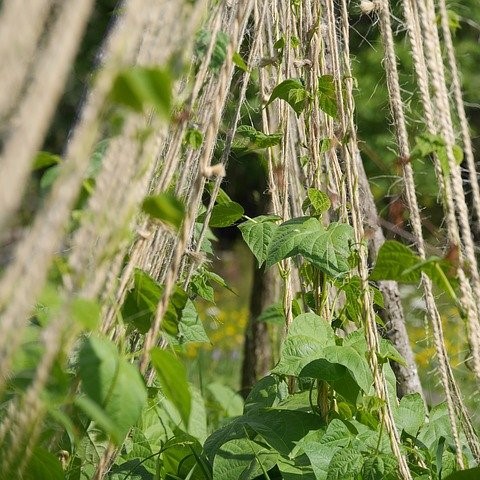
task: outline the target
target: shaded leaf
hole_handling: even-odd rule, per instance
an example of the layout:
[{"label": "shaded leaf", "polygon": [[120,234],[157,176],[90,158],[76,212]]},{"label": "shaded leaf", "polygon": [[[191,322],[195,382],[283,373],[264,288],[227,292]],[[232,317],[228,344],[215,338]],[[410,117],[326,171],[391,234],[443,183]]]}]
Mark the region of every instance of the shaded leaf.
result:
[{"label": "shaded leaf", "polygon": [[[244,214],[244,210],[242,206],[236,202],[230,201],[231,202],[216,204],[213,208],[209,223],[209,227],[221,228],[230,226],[240,219]],[[197,218],[197,222],[204,222],[207,213],[203,213]]]},{"label": "shaded leaf", "polygon": [[40,447],[34,448],[34,450],[22,476],[22,480],[62,480],[66,478],[60,462],[57,457],[48,451]]},{"label": "shaded leaf", "polygon": [[326,194],[319,190],[310,187],[307,191],[307,197],[303,204],[302,208],[305,212],[310,209],[312,215],[319,216],[328,211],[331,206],[331,202],[329,198]]},{"label": "shaded leaf", "polygon": [[282,260],[299,254],[318,268],[331,277],[342,276],[349,272],[351,268],[349,261],[351,251],[350,248],[354,238],[353,228],[346,224],[332,223],[326,229],[316,218],[300,217],[287,221],[279,226],[274,233],[267,252],[266,264],[267,268]]},{"label": "shaded leaf", "polygon": [[244,146],[259,149],[263,149],[275,146],[280,144],[283,138],[283,133],[268,134],[268,135],[255,129],[256,128],[246,125],[240,125],[237,130],[237,136],[239,136],[249,140],[249,145]]},{"label": "shaded leaf", "polygon": [[267,106],[272,103],[276,99],[281,99],[287,102],[299,116],[305,108],[307,100],[309,97],[307,92],[301,80],[297,79],[287,79],[275,87],[266,105]]},{"label": "shaded leaf", "polygon": [[248,220],[238,226],[242,234],[242,236],[259,263],[260,268],[265,261],[267,256],[268,248],[274,233],[278,226],[275,222],[280,218],[276,216],[260,216],[253,219]]},{"label": "shaded leaf", "polygon": [[407,395],[402,398],[398,407],[394,412],[395,420],[398,429],[401,431],[402,429],[410,435],[416,437],[419,430],[422,427],[426,420],[426,414],[424,402],[420,394],[413,394]]},{"label": "shaded leaf", "polygon": [[147,398],[146,389],[143,380],[135,366],[120,356],[115,345],[107,339],[92,336],[85,339],[79,353],[78,366],[79,377],[82,382],[82,390],[86,396],[82,402],[84,407],[90,407],[90,413],[97,406],[98,413],[103,412],[108,422],[103,426],[116,444],[120,444],[123,440],[130,427],[134,425],[140,415]]},{"label": "shaded leaf", "polygon": [[248,67],[247,65],[241,56],[238,52],[234,52],[233,57],[233,63],[244,72],[248,72]]},{"label": "shaded leaf", "polygon": [[303,368],[312,361],[323,357],[323,352],[326,347],[335,345],[335,341],[333,331],[327,321],[312,313],[309,313],[298,316],[293,320],[286,338],[283,343],[281,349],[280,361],[272,371],[274,373],[286,375],[299,375]]},{"label": "shaded leaf", "polygon": [[215,458],[213,464],[213,477],[217,480],[248,480],[253,479],[261,475],[263,471],[268,471],[275,465],[279,456],[277,452],[273,451],[266,445],[261,445],[247,438],[242,438],[229,441],[222,445]]},{"label": "shaded leaf", "polygon": [[163,350],[159,348],[155,348],[150,351],[150,356],[151,362],[157,372],[157,376],[163,392],[168,400],[169,399],[178,411],[185,425],[188,425],[191,408],[191,396],[187,380],[186,367],[171,352]]},{"label": "shaded leaf", "polygon": [[168,117],[170,113],[172,90],[172,81],[170,73],[166,70],[158,68],[135,66],[119,72],[113,84],[111,92],[111,100],[115,103],[128,107],[138,112],[142,112],[147,107],[153,107]]},{"label": "shaded leaf", "polygon": [[185,215],[185,206],[176,196],[171,193],[166,192],[158,195],[146,197],[142,205],[142,210],[153,218],[164,222],[178,229],[179,229]]},{"label": "shaded leaf", "polygon": [[60,156],[44,151],[39,151],[35,157],[33,163],[32,170],[38,170],[49,167],[59,164],[62,160]]},{"label": "shaded leaf", "polygon": [[334,77],[331,75],[324,75],[319,77],[318,82],[318,95],[320,108],[328,115],[336,119],[338,113],[336,93]]}]

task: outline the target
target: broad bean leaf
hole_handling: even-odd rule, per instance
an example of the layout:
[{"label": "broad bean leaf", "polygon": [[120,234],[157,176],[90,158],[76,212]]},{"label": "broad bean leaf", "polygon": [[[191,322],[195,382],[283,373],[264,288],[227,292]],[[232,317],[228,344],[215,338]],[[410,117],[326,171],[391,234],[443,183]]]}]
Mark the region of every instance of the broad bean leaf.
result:
[{"label": "broad bean leaf", "polygon": [[325,228],[317,218],[299,217],[281,224],[274,233],[267,252],[266,264],[267,268],[284,259],[299,254],[318,268],[331,277],[340,277],[349,272],[351,268],[349,261],[351,251],[350,247],[354,240],[354,232],[352,227],[346,224],[334,223]]},{"label": "broad bean leaf", "polygon": [[282,480],[316,480],[316,477],[314,473],[308,457],[305,454],[292,460],[280,457],[282,458],[278,458],[277,465],[282,475]]},{"label": "broad bean leaf", "polygon": [[319,77],[318,82],[318,96],[320,108],[328,115],[333,118],[336,118],[338,113],[336,93],[334,77],[328,74]]},{"label": "broad bean leaf", "polygon": [[143,380],[135,366],[119,355],[118,351],[115,345],[107,339],[92,336],[84,340],[79,352],[78,365],[78,374],[82,384],[82,390],[85,395],[78,405],[81,408],[88,409],[87,414],[94,412],[96,416],[91,420],[98,420],[112,440],[117,444],[121,444],[130,427],[136,423],[146,402],[147,394]]},{"label": "broad bean leaf", "polygon": [[59,156],[46,151],[41,151],[36,154],[33,163],[32,170],[39,170],[56,165],[62,162],[62,158]]},{"label": "broad bean leaf", "polygon": [[214,291],[213,287],[209,284],[208,280],[205,275],[201,272],[193,276],[190,282],[189,286],[193,293],[199,296],[208,302],[215,303],[215,298]]},{"label": "broad bean leaf", "polygon": [[81,325],[88,330],[92,330],[96,329],[100,320],[100,316],[101,310],[100,305],[95,301],[90,299],[82,298],[75,298],[71,305],[71,315],[73,320]]},{"label": "broad bean leaf", "polygon": [[209,343],[210,340],[207,334],[193,302],[189,299],[188,299],[182,311],[180,320],[178,324],[178,343],[183,344],[193,342],[198,342]]},{"label": "broad bean leaf", "polygon": [[203,142],[203,135],[199,130],[195,129],[191,129],[187,130],[184,141],[188,146],[194,150],[198,150],[201,146]]},{"label": "broad bean leaf", "polygon": [[287,102],[293,109],[297,115],[301,114],[305,108],[307,101],[309,97],[308,93],[300,79],[291,78],[293,79],[288,79],[282,82],[274,88],[270,97],[266,105],[267,106],[276,99],[281,99]]},{"label": "broad bean leaf", "polygon": [[206,387],[215,401],[223,411],[224,415],[228,417],[233,417],[241,415],[243,412],[244,403],[242,397],[231,388],[218,382],[213,382]]},{"label": "broad bean leaf", "polygon": [[361,472],[363,464],[363,457],[361,453],[351,448],[344,448],[336,451],[332,458],[328,469],[327,480],[355,480]]},{"label": "broad bean leaf", "polygon": [[394,457],[390,455],[381,454],[374,456],[370,456],[365,459],[362,470],[362,480],[396,480],[397,478],[398,465]]},{"label": "broad bean leaf", "polygon": [[263,149],[272,147],[280,144],[283,138],[283,134],[279,133],[271,134],[266,134],[262,132],[257,130],[253,127],[248,125],[242,125],[238,127],[236,134],[243,139],[247,140],[249,142],[244,146],[256,149]]},{"label": "broad bean leaf", "polygon": [[435,256],[427,259],[423,260],[408,247],[394,240],[390,240],[385,242],[380,249],[378,255],[376,264],[369,278],[376,281],[385,280],[394,280],[401,283],[416,284],[420,282],[422,273],[427,274],[435,285],[449,294],[452,298],[456,298],[453,288],[456,284],[456,279],[449,278],[448,270],[452,266],[445,260]]},{"label": "broad bean leaf", "polygon": [[273,369],[273,373],[288,375],[299,375],[303,368],[312,361],[323,357],[323,352],[326,347],[335,345],[335,340],[333,331],[327,321],[312,313],[307,313],[298,316],[293,321],[287,336],[282,345],[281,351],[280,360],[276,367]]},{"label": "broad bean leaf", "polygon": [[307,197],[302,206],[305,213],[309,209],[311,210],[311,214],[314,215],[319,216],[328,211],[331,206],[331,202],[329,196],[318,189],[310,188],[307,191]]},{"label": "broad bean leaf", "polygon": [[168,192],[166,192],[158,195],[146,197],[142,205],[142,210],[151,217],[166,223],[178,230],[180,227],[185,215],[185,206],[176,196]]},{"label": "broad bean leaf", "polygon": [[[361,328],[347,335],[343,341],[343,345],[353,347],[364,359],[368,348],[366,342],[364,329]],[[403,365],[407,364],[401,355],[389,341],[385,339],[380,339],[380,351],[378,355],[380,360],[391,360]]]},{"label": "broad bean leaf", "polygon": [[[227,203],[222,203],[216,204],[213,208],[209,223],[209,227],[214,227],[219,228],[226,227],[230,226],[240,219],[244,214],[244,210],[242,206],[235,202],[231,201]],[[197,222],[204,222],[206,217],[206,213],[204,212],[197,218]]]},{"label": "broad bean leaf", "polygon": [[260,216],[242,223],[238,227],[240,230],[243,238],[256,258],[259,264],[259,268],[265,262],[269,245],[274,233],[279,226],[274,222],[280,218],[276,216]]},{"label": "broad bean leaf", "polygon": [[401,431],[403,430],[411,436],[416,437],[419,430],[425,422],[426,418],[425,404],[420,394],[415,393],[415,394],[406,395],[401,400],[399,405],[394,412],[396,427]]},{"label": "broad bean leaf", "polygon": [[187,478],[191,480],[207,480],[207,477],[203,473],[197,462],[201,454],[201,446],[197,439],[184,432],[177,430],[174,437],[170,439],[163,445],[161,454],[158,458],[158,468],[156,477],[163,479],[183,479]]},{"label": "broad bean leaf", "polygon": [[[450,171],[450,166],[447,149],[448,147],[445,141],[441,136],[429,133],[425,133],[415,137],[415,145],[411,152],[411,160],[422,159],[432,154],[435,154],[445,175],[449,177]],[[457,145],[452,145],[452,154],[456,164],[459,165],[462,163],[464,157],[463,150]]]},{"label": "broad bean leaf", "polygon": [[258,381],[254,386],[245,401],[244,412],[245,413],[264,407],[274,407],[288,396],[288,387],[285,381],[274,375],[269,375]]},{"label": "broad bean leaf", "polygon": [[[230,40],[228,35],[223,32],[219,32],[217,35],[211,57],[209,67],[214,73],[218,73],[224,63],[227,56],[228,46]],[[211,32],[203,29],[197,35],[194,48],[195,55],[200,61],[204,58],[208,50],[211,39]]]},{"label": "broad bean leaf", "polygon": [[452,433],[449,418],[448,409],[446,403],[442,403],[432,408],[429,413],[429,419],[427,423],[424,423],[419,432],[417,438],[430,449],[434,450],[440,438],[445,437],[450,444],[453,444],[452,437]]},{"label": "broad bean leaf", "polygon": [[263,471],[269,471],[276,463],[279,456],[277,452],[271,450],[268,445],[261,445],[247,438],[231,440],[222,445],[214,459],[213,464],[213,477],[217,480],[248,480],[256,478],[261,475]]},{"label": "broad bean leaf", "polygon": [[419,267],[421,261],[420,257],[413,252],[410,248],[396,241],[386,241],[382,246],[379,251],[376,264],[370,276],[370,280],[395,280],[404,283],[419,283],[421,276],[421,271]]},{"label": "broad bean leaf", "polygon": [[[131,430],[129,435],[124,444],[124,448],[122,450],[121,457],[123,461],[127,461],[137,459],[143,460],[150,456],[153,452],[151,448],[150,444],[140,428],[134,427]],[[155,471],[155,459],[150,459],[143,464],[146,465],[151,469],[153,474]]]},{"label": "broad bean leaf", "polygon": [[310,431],[320,428],[321,421],[318,416],[310,413],[272,408],[261,408],[249,411],[246,415],[236,418],[226,425],[213,433],[205,442],[205,451],[208,458],[212,461],[224,444],[232,439],[246,438],[248,432],[255,432],[262,437],[265,442],[282,455],[289,455],[294,448],[296,443]]},{"label": "broad bean leaf", "polygon": [[157,377],[160,383],[163,392],[167,399],[171,401],[178,411],[184,424],[188,425],[191,408],[191,396],[187,380],[186,368],[177,357],[170,352],[159,348],[155,348],[150,351],[150,356],[151,362],[157,373]]},{"label": "broad bean leaf", "polygon": [[119,73],[114,81],[111,93],[111,100],[115,103],[128,107],[138,112],[142,112],[147,107],[154,107],[161,113],[168,116],[170,113],[172,94],[172,80],[170,72],[160,68],[136,66],[124,70]]},{"label": "broad bean leaf", "polygon": [[326,432],[311,432],[304,437],[301,441],[297,443],[297,448],[300,452],[304,452],[308,456],[317,480],[326,480],[332,459],[337,452],[342,452],[344,448],[348,446],[354,436],[349,430],[345,423],[338,419],[333,419],[328,426]]},{"label": "broad bean leaf", "polygon": [[145,272],[140,269],[136,269],[134,273],[134,284],[132,289],[128,291],[123,305],[121,311],[123,319],[126,322],[133,325],[140,333],[146,333],[149,329],[159,301],[161,297],[163,289],[154,279]]},{"label": "broad bean leaf", "polygon": [[282,303],[278,302],[266,308],[255,321],[259,322],[263,322],[273,324],[281,325],[285,324],[285,315]]},{"label": "broad bean leaf", "polygon": [[443,480],[478,480],[479,477],[480,479],[480,467],[476,467],[469,469],[455,472],[451,474]]},{"label": "broad bean leaf", "polygon": [[240,69],[245,72],[248,72],[248,66],[242,57],[238,52],[234,52],[232,59],[234,64]]},{"label": "broad bean leaf", "polygon": [[[163,287],[145,272],[140,269],[136,269],[134,275],[134,284],[127,294],[121,310],[122,316],[125,322],[131,325],[141,333],[146,333],[150,328],[163,292]],[[203,328],[192,307],[188,302],[188,295],[181,287],[176,286],[164,316],[161,330],[170,336],[170,340],[176,343],[184,343],[188,341],[206,341]]]},{"label": "broad bean leaf", "polygon": [[300,376],[319,378],[332,383],[334,387],[340,382],[348,382],[349,376],[346,375],[345,368],[355,382],[364,392],[368,392],[373,382],[373,379],[365,357],[360,355],[356,350],[348,346],[342,346],[332,345],[324,348],[321,353],[321,357],[306,365],[301,371]]},{"label": "broad bean leaf", "polygon": [[65,480],[65,475],[60,462],[57,457],[48,451],[40,447],[36,447],[33,451],[23,474],[21,478],[24,480]]}]

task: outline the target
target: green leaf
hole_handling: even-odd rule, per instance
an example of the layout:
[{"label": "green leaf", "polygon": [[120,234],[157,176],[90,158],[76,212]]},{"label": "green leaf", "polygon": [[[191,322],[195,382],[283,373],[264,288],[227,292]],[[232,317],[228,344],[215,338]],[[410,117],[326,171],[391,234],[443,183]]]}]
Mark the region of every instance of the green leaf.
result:
[{"label": "green leaf", "polygon": [[180,227],[185,215],[185,206],[176,196],[171,193],[166,192],[158,195],[146,197],[143,202],[141,209],[151,217],[166,223],[172,226],[178,230]]},{"label": "green leaf", "polygon": [[73,320],[78,323],[82,325],[84,329],[91,330],[96,329],[99,323],[100,319],[101,310],[100,306],[96,301],[88,299],[82,298],[77,298],[72,302],[71,309],[71,315]]},{"label": "green leaf", "polygon": [[41,151],[37,153],[34,159],[32,170],[38,170],[53,166],[58,164],[62,162],[62,160],[60,156],[45,151]]},{"label": "green leaf", "polygon": [[284,259],[299,254],[329,276],[334,277],[345,275],[351,269],[349,261],[351,244],[354,240],[354,232],[352,227],[346,224],[332,223],[325,229],[321,222],[314,218],[300,217],[288,221],[280,225],[275,231],[267,252],[266,264],[267,268]]},{"label": "green leaf", "polygon": [[361,453],[351,448],[345,448],[336,451],[332,458],[328,469],[327,480],[354,480],[360,474],[363,464],[363,457]]},{"label": "green leaf", "polygon": [[[223,32],[219,32],[215,40],[215,44],[213,49],[209,67],[214,73],[218,73],[225,61],[227,56],[229,40],[229,36]],[[202,29],[197,36],[194,48],[194,52],[196,57],[201,60],[204,58],[208,50],[211,39],[211,32]]]},{"label": "green leaf", "polygon": [[401,431],[403,430],[410,435],[416,437],[419,430],[424,424],[426,419],[426,415],[424,402],[420,394],[415,393],[415,394],[406,395],[401,400],[399,405],[394,412],[396,426]]},{"label": "green leaf", "polygon": [[284,81],[275,87],[266,105],[267,106],[271,104],[276,99],[281,99],[285,101],[293,108],[297,115],[301,114],[305,108],[309,96],[301,80],[292,78]]},{"label": "green leaf", "polygon": [[262,473],[271,469],[276,463],[279,456],[277,452],[273,451],[266,445],[261,445],[247,438],[230,440],[222,445],[221,449],[215,457],[213,464],[213,477],[216,480],[248,480],[258,478]]},{"label": "green leaf", "polygon": [[211,343],[203,325],[193,302],[189,299],[188,299],[181,314],[181,318],[178,324],[178,335],[179,343],[182,344],[194,342]]},{"label": "green leaf", "polygon": [[450,475],[443,480],[478,480],[479,477],[480,479],[480,467],[476,467],[474,468],[455,472]]},{"label": "green leaf", "polygon": [[127,294],[121,310],[122,317],[124,321],[133,325],[141,333],[145,333],[149,330],[156,311],[157,306],[162,294],[163,288],[151,277],[145,272],[137,268],[134,273],[134,283],[133,287]]},{"label": "green leaf", "polygon": [[188,129],[185,135],[185,143],[191,148],[195,150],[197,150],[202,146],[203,140],[203,135],[199,130],[195,129]]},{"label": "green leaf", "polygon": [[437,405],[431,409],[428,416],[429,420],[421,427],[417,437],[419,441],[425,444],[430,449],[434,450],[438,441],[443,435],[449,442],[453,446],[452,434],[449,417],[448,410],[446,403],[442,403]]},{"label": "green leaf", "polygon": [[170,73],[166,70],[158,68],[135,66],[119,72],[113,84],[111,92],[111,100],[115,103],[128,107],[138,112],[144,111],[146,107],[153,107],[166,116],[170,115],[172,92],[172,81]]},{"label": "green leaf", "polygon": [[[181,431],[177,431],[174,437],[168,440],[162,447],[162,451],[158,461],[158,468],[156,474],[157,478],[173,480],[185,479],[196,480],[207,480],[208,477],[204,476],[198,463],[197,459],[200,459],[201,447],[197,439],[190,435]],[[189,473],[193,470],[194,476]]]},{"label": "green leaf", "polygon": [[207,413],[204,398],[199,390],[191,384],[189,384],[189,389],[191,396],[191,408],[187,432],[195,438],[202,444],[203,444],[208,435],[207,422]]},{"label": "green leaf", "polygon": [[280,218],[276,216],[260,216],[253,219],[248,220],[238,226],[242,234],[242,236],[259,263],[260,268],[265,261],[267,256],[268,248],[274,233],[278,226],[275,222]]},{"label": "green leaf", "polygon": [[245,401],[244,414],[265,407],[272,407],[277,405],[280,401],[285,399],[288,395],[288,387],[285,381],[274,375],[269,375],[258,381],[253,387]]},{"label": "green leaf", "polygon": [[185,425],[188,425],[191,408],[191,396],[187,380],[186,369],[184,365],[170,352],[157,348],[150,350],[150,359],[157,373],[158,379],[166,398],[170,400],[177,409]]},{"label": "green leaf", "polygon": [[376,264],[370,276],[370,280],[394,280],[402,283],[419,284],[422,272],[429,276],[433,283],[443,291],[447,292],[455,301],[456,299],[454,288],[456,282],[448,273],[450,266],[446,261],[438,257],[430,257],[424,261],[408,247],[396,241],[391,240],[384,243],[379,251]]},{"label": "green leaf", "polygon": [[209,284],[205,275],[201,273],[193,276],[189,286],[194,293],[202,298],[208,302],[215,303],[214,288]]},{"label": "green leaf", "polygon": [[217,453],[226,442],[234,439],[247,437],[246,430],[251,429],[259,435],[274,449],[283,455],[289,455],[294,448],[296,443],[310,431],[320,428],[321,421],[318,416],[305,412],[271,408],[261,408],[257,409],[253,409],[243,416],[234,419],[224,427],[214,432],[205,442],[205,453],[211,462]]},{"label": "green leaf", "polygon": [[285,325],[285,315],[283,305],[281,301],[277,303],[272,305],[266,308],[255,321],[259,322],[263,322],[278,325]]},{"label": "green leaf", "polygon": [[331,202],[328,196],[324,193],[319,190],[310,187],[307,191],[307,197],[303,204],[302,208],[305,212],[309,209],[311,210],[311,214],[315,216],[320,216],[327,211],[328,211],[331,206]]},{"label": "green leaf", "polygon": [[[209,223],[209,227],[215,228],[219,228],[226,227],[230,226],[240,219],[244,214],[244,210],[242,206],[235,202],[231,201],[227,203],[216,204],[213,208]],[[203,213],[197,218],[197,222],[204,222],[207,213]]]},{"label": "green leaf", "polygon": [[238,52],[234,52],[233,57],[233,63],[244,72],[248,72],[248,67],[247,65],[241,56]]},{"label": "green leaf", "polygon": [[[428,133],[424,133],[415,138],[415,144],[411,152],[411,160],[423,159],[432,154],[436,155],[443,171],[446,176],[449,176],[450,172],[450,166],[448,158],[447,145],[445,141],[441,136]],[[458,145],[452,145],[452,153],[458,166],[461,164],[464,158],[463,151]]]},{"label": "green leaf", "polygon": [[336,93],[334,77],[331,75],[324,75],[319,77],[318,82],[318,92],[319,106],[325,113],[333,118],[337,118],[337,112],[338,114]]},{"label": "green leaf", "polygon": [[321,431],[311,432],[303,438],[297,445],[300,451],[304,451],[310,460],[315,476],[317,480],[326,480],[331,461],[336,452],[342,452],[344,448],[349,444],[353,436],[345,424],[345,423],[338,419],[333,419],[329,424],[325,434]]},{"label": "green leaf", "polygon": [[244,403],[242,397],[229,387],[217,382],[215,382],[208,385],[207,388],[214,400],[220,407],[226,417],[233,417],[241,415],[243,412],[243,407]]},{"label": "green leaf", "polygon": [[147,398],[146,389],[143,380],[135,366],[120,356],[115,345],[107,339],[91,336],[84,341],[79,353],[78,366],[79,377],[82,382],[82,390],[86,396],[83,402],[84,407],[87,401],[96,407],[103,413],[113,427],[109,426],[106,432],[116,444],[121,444],[130,427],[132,427],[139,418]]},{"label": "green leaf", "polygon": [[65,480],[65,475],[60,462],[57,457],[48,451],[40,447],[36,447],[32,453],[24,472],[22,476],[22,480]]},{"label": "green leaf", "polygon": [[256,149],[263,149],[275,146],[280,144],[283,138],[283,133],[268,134],[268,135],[255,129],[255,128],[248,125],[242,125],[238,127],[236,134],[239,136],[249,140],[249,144],[244,146]]},{"label": "green leaf", "polygon": [[323,352],[326,347],[335,345],[335,340],[333,330],[328,322],[315,314],[311,313],[307,313],[298,316],[293,320],[286,338],[282,345],[280,358],[279,362],[272,372],[285,375],[299,375],[303,368],[312,361],[323,357]]},{"label": "green leaf", "polygon": [[393,280],[404,283],[418,283],[421,278],[421,270],[418,268],[421,262],[420,257],[413,252],[410,248],[396,241],[391,240],[385,242],[380,248],[375,266],[370,276],[370,280]]},{"label": "green leaf", "polygon": [[395,459],[389,455],[382,454],[382,455],[371,456],[365,459],[362,471],[362,480],[395,480],[397,477],[398,465]]},{"label": "green leaf", "polygon": [[[304,376],[316,377],[317,375],[331,375],[330,379],[326,376],[325,380],[334,382],[340,380],[344,377],[344,373],[341,369],[329,367],[322,360],[334,365],[341,365],[347,369],[357,384],[364,392],[368,392],[373,382],[373,380],[366,358],[361,356],[355,349],[349,346],[344,346],[332,345],[324,348],[320,359],[314,361],[302,370],[301,375]],[[339,378],[334,377],[338,374]],[[317,378],[323,378],[320,376]]]}]

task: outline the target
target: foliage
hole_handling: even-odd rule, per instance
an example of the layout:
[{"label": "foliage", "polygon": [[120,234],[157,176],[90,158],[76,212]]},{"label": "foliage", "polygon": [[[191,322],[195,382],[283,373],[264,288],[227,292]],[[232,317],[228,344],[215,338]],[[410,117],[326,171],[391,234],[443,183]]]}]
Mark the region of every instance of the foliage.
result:
[{"label": "foliage", "polygon": [[[199,248],[201,259],[187,288],[184,277],[175,286],[160,327],[171,349],[154,348],[145,354],[156,372],[156,381],[147,386],[131,353],[151,327],[166,287],[138,268],[118,310],[118,321],[125,333],[116,344],[102,334],[91,333],[98,324],[100,308],[95,302],[78,297],[70,307],[71,320],[84,332],[70,359],[59,354],[45,393],[48,417],[26,469],[25,479],[68,479],[93,478],[95,468],[110,441],[120,450],[109,475],[109,479],[283,479],[332,480],[397,479],[397,466],[380,412],[383,402],[374,392],[368,355],[376,354],[388,384],[388,395],[401,439],[401,452],[406,456],[414,478],[477,479],[479,467],[458,473],[446,405],[440,404],[428,412],[419,394],[397,399],[391,362],[405,362],[391,344],[382,339],[379,352],[368,352],[360,298],[361,282],[355,271],[360,245],[356,244],[353,229],[345,223],[333,222],[326,226],[323,217],[333,206],[328,194],[316,189],[307,189],[302,216],[284,222],[278,216],[266,215],[248,218],[243,207],[221,190],[206,227],[225,228],[236,224],[261,268],[278,268],[283,276],[285,260],[292,259],[301,271],[302,290],[291,305],[273,304],[256,320],[283,326],[286,310],[293,310],[294,318],[280,346],[278,361],[271,373],[256,384],[245,401],[233,390],[215,381],[197,388],[189,379],[183,358],[197,357],[200,343],[211,349],[222,340],[202,325],[200,300],[215,305],[215,288],[229,289],[224,279],[215,273],[203,259],[212,254],[210,229]],[[415,286],[426,274],[440,291],[447,292],[455,303],[457,296],[455,279],[449,279],[450,263],[434,255],[423,261],[407,246],[391,240],[384,245],[368,281],[376,305],[381,307],[383,300],[374,282],[388,279]],[[142,113],[152,108],[169,120],[172,108],[172,72],[167,68],[133,67],[118,73],[110,95],[110,105]],[[24,349],[15,361],[2,410],[6,411],[10,399],[33,383],[36,364],[43,353],[42,331],[62,304],[52,284],[37,306],[23,341]],[[309,113],[315,98],[321,110],[334,119],[337,115],[336,87],[332,75],[319,76],[317,92],[309,92],[301,78],[290,78],[276,85],[265,106],[277,100],[286,102],[298,116]],[[186,214],[185,201],[170,192],[146,197],[141,208],[149,218],[179,231]],[[265,133],[250,125],[242,125],[237,131],[233,148],[260,155],[282,144],[282,133]],[[419,164],[436,154],[444,170],[448,174],[444,139],[418,131],[411,160]],[[39,152],[32,168],[42,174],[41,185],[45,191],[51,187],[63,159],[47,152]],[[85,205],[108,140],[100,144],[87,172],[78,211]],[[217,74],[227,57],[229,36],[221,31],[216,38],[209,68]],[[247,314],[243,311],[229,324],[228,343],[241,343]],[[198,65],[204,59],[212,34],[204,29],[198,35],[194,52]],[[186,130],[183,146],[196,150],[202,147],[203,135],[193,127]],[[325,318],[329,292],[336,292],[333,302],[340,307],[333,318]],[[196,217],[195,242],[208,217],[205,210]],[[250,69],[238,52],[233,59],[240,71]],[[287,42],[283,36],[273,47],[281,54]],[[69,274],[60,257],[58,277]],[[469,450],[462,451],[467,465],[474,465]],[[457,163],[464,160],[459,146],[455,150]],[[331,148],[331,140],[325,139],[321,150]],[[459,27],[458,18],[452,15],[452,26]],[[375,145],[388,142],[385,137],[375,140]],[[294,49],[298,39],[289,39]],[[368,61],[361,68],[370,69]]]}]

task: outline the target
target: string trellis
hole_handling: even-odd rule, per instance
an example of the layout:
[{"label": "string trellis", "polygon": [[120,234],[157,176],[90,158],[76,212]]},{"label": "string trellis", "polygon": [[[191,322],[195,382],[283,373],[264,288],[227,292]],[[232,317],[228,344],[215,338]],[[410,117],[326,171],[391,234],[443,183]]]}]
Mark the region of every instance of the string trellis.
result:
[{"label": "string trellis", "polygon": [[[364,225],[372,220],[372,208],[361,203],[362,190],[368,189],[356,135],[354,89],[349,47],[350,7],[348,0],[287,2],[280,0],[202,1],[124,0],[102,48],[101,61],[65,149],[57,180],[32,222],[14,247],[14,255],[0,276],[0,395],[4,395],[35,304],[47,282],[55,261],[62,257],[65,265],[58,290],[61,305],[41,334],[41,357],[26,390],[8,399],[0,419],[0,441],[3,445],[1,474],[10,479],[22,474],[45,427],[47,407],[41,395],[59,358],[72,356],[83,329],[71,320],[72,308],[78,296],[101,303],[100,331],[115,341],[122,352],[128,353],[150,385],[156,374],[150,366],[148,353],[153,346],[167,347],[160,328],[177,284],[187,288],[203,258],[200,247],[206,234],[206,226],[199,233],[194,230],[207,180],[214,181],[205,217],[207,226],[223,180],[249,86],[257,68],[263,133],[282,133],[282,144],[266,149],[272,212],[285,220],[302,215],[302,203],[307,187],[327,191],[336,207],[330,216],[353,226],[357,245],[368,240]],[[35,154],[41,148],[95,4],[92,0],[38,1],[4,0],[0,14],[0,75],[4,86],[0,92],[1,147],[0,156],[0,229],[7,231],[27,189]],[[473,219],[480,222],[480,190],[445,0],[402,0],[401,8],[411,51],[427,131],[444,139],[450,169],[448,175],[437,157],[434,161],[448,233],[448,247],[458,249],[459,309],[466,319],[475,375],[480,382],[480,280],[472,230],[462,179],[454,154],[457,136],[464,151],[473,199]],[[95,184],[77,225],[72,228],[72,214],[96,143],[104,134],[110,94],[118,73],[133,66],[164,66],[180,53],[188,68],[173,81],[174,97],[180,99],[170,123],[153,111],[127,114],[118,134],[109,140]],[[388,0],[359,1],[362,14],[378,18],[391,109],[415,246],[421,259],[425,259],[425,244],[414,176],[409,159],[411,149],[396,60],[391,17]],[[442,323],[429,277],[421,276],[428,316],[431,321],[441,383],[445,392],[459,467],[463,467],[462,433],[475,459],[480,462],[480,445],[451,368],[446,348]],[[377,356],[380,341],[369,283],[368,248],[358,247],[364,328],[376,395],[384,402],[380,414],[403,480],[412,478],[392,412],[392,399]],[[164,285],[151,327],[142,342],[126,340],[129,334],[119,312],[137,268],[142,269]],[[266,105],[273,88],[286,79],[302,77],[308,90],[317,92],[320,77],[328,75],[334,80],[338,118],[324,113],[315,94],[308,112],[297,116],[286,102]],[[186,204],[186,214],[178,233],[146,218],[140,207],[146,195],[173,191]],[[241,49],[248,31],[252,32],[246,70],[240,76],[238,103],[228,127],[224,149],[217,163],[215,153],[226,107],[234,89],[235,53]],[[286,332],[293,320],[292,303],[296,291],[303,288],[295,260],[281,262]],[[384,285],[386,307],[395,332],[406,331],[395,285]],[[109,443],[95,467],[94,479],[104,479],[118,451]],[[211,33],[202,60],[192,60],[196,35],[200,28]],[[221,36],[227,33],[229,39],[224,61],[217,72],[210,69]],[[419,391],[420,385],[409,346],[400,346],[411,368],[408,392]],[[199,150],[185,144],[185,135],[193,123],[204,142]],[[322,308],[326,319],[334,318],[338,294],[333,288]],[[330,139],[331,147],[323,150],[322,139]]]}]

